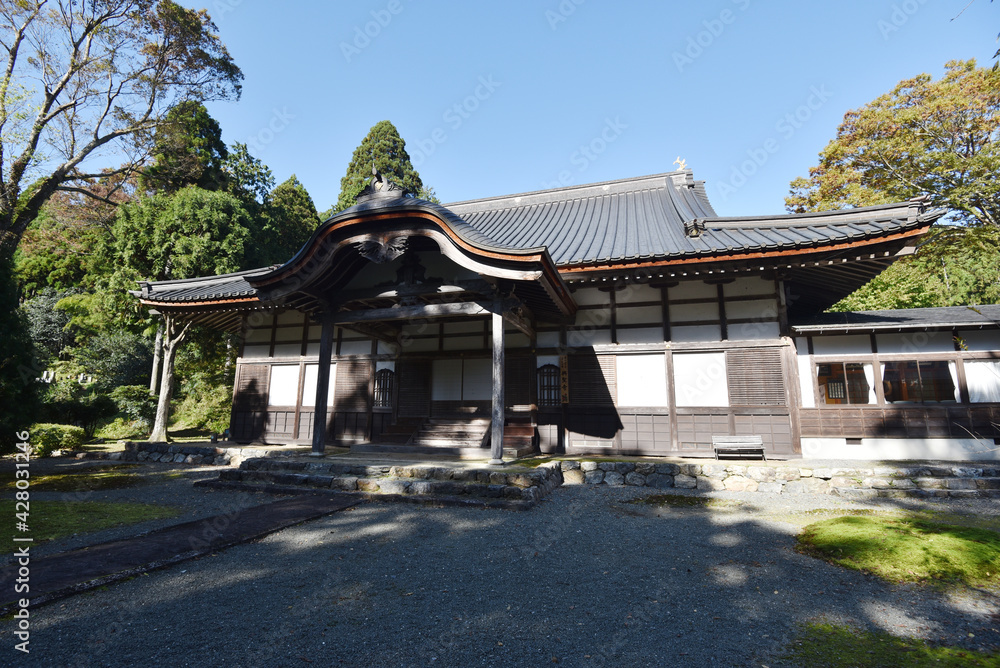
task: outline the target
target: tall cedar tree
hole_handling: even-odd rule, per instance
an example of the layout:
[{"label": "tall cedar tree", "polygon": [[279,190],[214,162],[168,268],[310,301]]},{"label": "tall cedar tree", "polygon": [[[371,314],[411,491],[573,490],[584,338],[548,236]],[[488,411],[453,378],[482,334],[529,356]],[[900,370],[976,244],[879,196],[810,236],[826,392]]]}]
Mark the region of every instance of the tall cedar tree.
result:
[{"label": "tall cedar tree", "polygon": [[142,173],[142,182],[146,190],[169,193],[173,193],[189,185],[213,191],[226,189],[226,175],[223,168],[228,155],[219,124],[208,112],[205,106],[198,101],[188,100],[178,104],[167,113],[165,123],[157,129],[154,140],[153,155],[156,162]]},{"label": "tall cedar tree", "polygon": [[371,178],[373,162],[377,170],[391,181],[411,194],[418,195],[424,192],[423,184],[418,173],[413,166],[405,147],[405,142],[400,136],[394,125],[388,120],[383,120],[372,127],[368,134],[354,152],[346,174],[341,181],[341,190],[336,207],[336,212],[342,211],[354,205],[357,197]]},{"label": "tall cedar tree", "polygon": [[810,177],[794,179],[786,205],[790,212],[814,211],[901,201],[920,195],[927,195],[931,206],[949,208],[954,218],[968,224],[1000,226],[1000,132],[1000,70],[976,67],[975,60],[948,62],[946,74],[936,82],[927,73],[901,82],[891,91],[858,110],[847,112],[836,136],[821,153],[819,165],[810,169]]},{"label": "tall cedar tree", "polygon": [[255,263],[262,265],[287,262],[304,245],[320,223],[318,212],[311,197],[296,176],[292,175],[289,179],[276,187],[270,194],[264,218],[266,222],[261,234],[262,242],[261,247],[249,248],[248,253],[261,254],[260,261]]}]

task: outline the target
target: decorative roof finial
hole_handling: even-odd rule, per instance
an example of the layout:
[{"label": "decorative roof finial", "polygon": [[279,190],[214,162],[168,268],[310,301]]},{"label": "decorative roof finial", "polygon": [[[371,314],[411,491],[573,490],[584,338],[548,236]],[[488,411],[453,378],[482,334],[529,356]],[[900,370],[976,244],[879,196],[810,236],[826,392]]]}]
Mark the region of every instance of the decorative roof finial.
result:
[{"label": "decorative roof finial", "polygon": [[678,171],[683,171],[687,169],[686,161],[679,156],[674,162],[674,164],[678,165]]},{"label": "decorative roof finial", "polygon": [[408,194],[404,189],[391,181],[377,170],[374,161],[372,170],[373,176],[369,182],[357,197],[357,202],[365,201],[377,196],[397,198],[404,197]]}]

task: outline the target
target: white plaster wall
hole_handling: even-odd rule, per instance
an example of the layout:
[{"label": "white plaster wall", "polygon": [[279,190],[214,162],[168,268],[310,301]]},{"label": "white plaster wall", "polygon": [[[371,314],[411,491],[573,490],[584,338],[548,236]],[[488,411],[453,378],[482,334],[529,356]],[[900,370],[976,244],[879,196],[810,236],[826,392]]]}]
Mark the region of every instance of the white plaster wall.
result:
[{"label": "white plaster wall", "polygon": [[598,345],[606,345],[611,344],[611,336],[610,329],[597,329],[593,330],[589,330],[571,331],[567,332],[567,342],[570,347],[578,347]]},{"label": "white plaster wall", "polygon": [[671,300],[688,299],[712,299],[717,298],[718,293],[716,285],[709,285],[701,281],[686,281],[677,286],[668,288],[668,295]]},{"label": "white plaster wall", "polygon": [[807,352],[800,349],[797,356],[798,369],[802,406],[808,408],[812,408],[816,406],[814,384],[814,380],[812,374],[811,359]]},{"label": "white plaster wall", "polygon": [[634,302],[648,302],[653,301],[658,302],[661,298],[661,293],[659,288],[655,288],[648,285],[632,284],[628,284],[624,289],[616,292],[616,303],[620,304]]},{"label": "white plaster wall", "polygon": [[536,359],[536,368],[540,368],[546,365],[553,365],[559,368],[560,364],[560,360],[559,356],[553,355],[539,355]]},{"label": "white plaster wall", "polygon": [[249,345],[244,347],[243,354],[243,358],[248,359],[253,359],[268,358],[270,350],[270,345]]},{"label": "white plaster wall", "polygon": [[559,347],[559,332],[538,332],[536,335],[536,340],[538,348]]},{"label": "white plaster wall", "polygon": [[608,292],[602,291],[596,288],[582,288],[575,291],[572,295],[578,305],[606,305],[610,306],[610,296]]},{"label": "white plaster wall", "polygon": [[737,324],[728,326],[728,338],[735,341],[762,340],[780,339],[780,330],[779,323],[775,322],[752,322],[754,323]]},{"label": "white plaster wall", "polygon": [[269,344],[271,335],[271,330],[269,327],[265,329],[261,328],[253,329],[246,333],[244,340],[246,344],[259,343],[264,343]]},{"label": "white plaster wall", "polygon": [[703,325],[701,326],[671,326],[671,340],[674,342],[708,342],[721,341],[721,325]]},{"label": "white plaster wall", "polygon": [[340,355],[370,355],[372,350],[372,345],[370,340],[365,339],[363,340],[344,340],[341,342]]},{"label": "white plaster wall", "polygon": [[616,322],[619,324],[662,324],[663,315],[661,306],[647,306],[643,307],[620,307],[616,309]]},{"label": "white plaster wall", "polygon": [[760,299],[758,300],[734,301],[726,301],[726,309],[727,319],[755,319],[761,321],[776,321],[778,318],[778,311],[776,299]]},{"label": "white plaster wall", "polygon": [[658,327],[626,329],[617,329],[617,335],[618,343],[623,344],[663,344],[663,330],[662,325]]},{"label": "white plaster wall", "polygon": [[663,354],[656,355],[620,355],[616,357],[617,367],[617,405],[622,406],[649,407],[664,407],[668,405],[667,395],[666,360]]},{"label": "white plaster wall", "polygon": [[869,355],[872,353],[869,335],[841,335],[839,336],[819,336],[813,337],[813,347],[815,355],[854,355],[865,354]]},{"label": "white plaster wall", "polygon": [[863,439],[859,445],[848,445],[845,438],[802,438],[802,455],[804,459],[853,459],[870,461],[881,460],[899,460],[914,459],[1000,461],[1000,447],[994,445],[992,440],[960,439]]},{"label": "white plaster wall", "polygon": [[1000,349],[1000,331],[994,330],[971,330],[969,331],[960,331],[958,334],[968,351],[978,352],[993,351]]},{"label": "white plaster wall", "polygon": [[274,357],[299,357],[301,354],[301,342],[296,343],[276,344],[274,350]]},{"label": "white plaster wall", "polygon": [[443,350],[458,350],[479,349],[484,347],[483,337],[481,333],[477,336],[447,337],[443,339]]},{"label": "white plaster wall", "polygon": [[731,283],[723,284],[723,292],[726,297],[761,295],[773,295],[776,289],[774,281],[758,277],[740,277]]},{"label": "white plaster wall", "polygon": [[695,321],[704,321],[719,320],[719,311],[717,302],[706,302],[708,303],[685,304],[676,304],[670,305],[669,312],[671,323],[679,323]]},{"label": "white plaster wall", "polygon": [[954,351],[954,343],[950,332],[931,331],[929,332],[914,332],[883,334],[876,334],[877,345],[879,354],[902,353],[937,353]]}]

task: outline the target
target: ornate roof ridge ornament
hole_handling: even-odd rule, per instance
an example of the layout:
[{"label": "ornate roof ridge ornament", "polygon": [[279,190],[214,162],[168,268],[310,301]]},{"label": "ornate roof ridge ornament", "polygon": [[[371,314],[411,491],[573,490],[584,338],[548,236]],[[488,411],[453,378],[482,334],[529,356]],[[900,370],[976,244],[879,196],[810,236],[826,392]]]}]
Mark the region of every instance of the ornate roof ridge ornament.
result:
[{"label": "ornate roof ridge ornament", "polygon": [[391,181],[377,170],[373,162],[372,171],[372,178],[365,187],[359,194],[356,199],[358,203],[375,198],[399,198],[413,195],[405,190],[405,189]]}]

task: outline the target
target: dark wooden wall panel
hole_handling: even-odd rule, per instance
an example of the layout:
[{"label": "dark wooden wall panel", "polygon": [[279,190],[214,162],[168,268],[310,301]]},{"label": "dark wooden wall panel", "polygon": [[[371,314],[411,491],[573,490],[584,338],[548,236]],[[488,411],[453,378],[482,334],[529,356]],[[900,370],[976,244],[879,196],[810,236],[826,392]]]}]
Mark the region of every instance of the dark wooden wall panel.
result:
[{"label": "dark wooden wall panel", "polygon": [[334,412],[368,412],[370,401],[369,391],[373,370],[372,362],[367,359],[348,359],[337,362],[334,398]]},{"label": "dark wooden wall panel", "polygon": [[533,358],[525,357],[516,357],[506,356],[504,372],[505,373],[504,398],[506,406],[527,405],[532,403],[532,388],[535,378],[535,366]]},{"label": "dark wooden wall panel", "polygon": [[726,355],[727,378],[729,387],[730,402],[731,406],[788,406],[781,349],[758,348],[727,350]]},{"label": "dark wooden wall panel", "polygon": [[365,442],[368,425],[368,413],[352,412],[338,412],[334,415],[332,434],[333,440],[338,443],[347,442]]},{"label": "dark wooden wall panel", "polygon": [[246,443],[263,438],[265,431],[267,397],[270,366],[265,364],[241,364],[238,370],[231,422],[231,436],[235,441]]},{"label": "dark wooden wall panel", "polygon": [[803,438],[835,437],[840,438],[979,438],[990,439],[1000,437],[1000,405],[909,405],[905,406],[822,408],[801,409],[800,418]]},{"label": "dark wooden wall panel", "polygon": [[666,414],[625,414],[620,416],[623,426],[621,434],[621,450],[631,452],[640,452],[644,454],[668,454],[672,449],[670,427],[670,416]]},{"label": "dark wooden wall panel", "polygon": [[426,417],[430,416],[431,400],[430,389],[431,365],[430,360],[424,359],[403,359],[397,361],[398,389],[398,417]]}]

